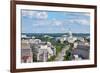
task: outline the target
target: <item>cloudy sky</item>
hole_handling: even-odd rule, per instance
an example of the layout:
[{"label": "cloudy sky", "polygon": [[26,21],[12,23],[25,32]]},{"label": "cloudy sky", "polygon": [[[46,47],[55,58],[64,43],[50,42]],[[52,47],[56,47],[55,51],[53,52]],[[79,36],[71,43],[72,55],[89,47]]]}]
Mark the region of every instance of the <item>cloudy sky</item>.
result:
[{"label": "cloudy sky", "polygon": [[82,13],[78,12],[65,12],[61,11],[63,12],[58,11],[60,12],[52,11],[44,11],[40,10],[42,11],[30,10],[21,10],[21,17],[22,29],[22,33],[64,33],[69,31],[69,30],[73,32],[74,33],[89,33],[90,31],[90,15],[89,13],[81,12]]}]

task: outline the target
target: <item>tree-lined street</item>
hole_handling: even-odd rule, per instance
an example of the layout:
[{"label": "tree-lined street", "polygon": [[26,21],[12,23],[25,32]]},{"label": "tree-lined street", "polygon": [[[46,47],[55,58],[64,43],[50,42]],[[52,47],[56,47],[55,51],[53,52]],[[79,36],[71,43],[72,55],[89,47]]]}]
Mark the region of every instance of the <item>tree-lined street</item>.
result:
[{"label": "tree-lined street", "polygon": [[64,59],[65,54],[66,56],[66,51],[69,50],[69,45],[67,45],[63,48],[62,48],[61,52],[59,52],[55,59],[55,61],[63,61]]}]

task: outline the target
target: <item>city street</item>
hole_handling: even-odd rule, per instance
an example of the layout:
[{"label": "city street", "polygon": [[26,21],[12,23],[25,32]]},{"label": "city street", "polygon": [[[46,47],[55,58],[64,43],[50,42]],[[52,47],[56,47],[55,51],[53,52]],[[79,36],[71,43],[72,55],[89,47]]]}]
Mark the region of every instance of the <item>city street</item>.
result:
[{"label": "city street", "polygon": [[66,51],[69,50],[69,45],[67,45],[66,47],[65,45],[65,49],[64,47],[61,52],[60,51],[55,59],[55,61],[63,61],[64,59],[65,54],[66,56]]}]

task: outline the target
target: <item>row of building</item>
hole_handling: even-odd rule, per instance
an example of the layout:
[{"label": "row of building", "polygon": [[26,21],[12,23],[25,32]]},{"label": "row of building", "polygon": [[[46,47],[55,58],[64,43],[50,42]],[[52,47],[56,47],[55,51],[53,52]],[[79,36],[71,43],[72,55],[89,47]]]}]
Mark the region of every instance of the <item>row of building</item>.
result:
[{"label": "row of building", "polygon": [[35,61],[36,62],[45,62],[52,56],[56,55],[56,48],[54,48],[52,44],[49,42],[44,42],[39,39],[34,39],[32,38],[28,39],[30,38],[24,39],[26,38],[22,39],[21,40],[21,62],[24,63],[28,63],[26,62],[31,63]]},{"label": "row of building", "polygon": [[[32,37],[31,38],[26,36],[27,35],[22,35],[21,44],[21,62],[24,63],[40,62],[47,62],[49,58],[50,59],[52,56],[56,56],[56,48],[50,43],[52,42],[46,42],[39,40],[41,39],[36,39],[34,36]],[[89,57],[89,53],[90,43],[85,40],[85,39],[81,37],[79,38],[80,37],[76,38],[78,37],[73,37],[72,32],[70,32],[66,35],[62,35],[61,37],[56,37],[56,40],[60,40],[61,43],[64,43],[64,41],[68,41],[69,43],[73,43],[73,47],[72,50],[73,48],[72,52],[71,52],[74,57],[77,58],[80,56],[85,59],[88,59]],[[49,35],[44,35],[44,37],[48,37],[52,38],[54,37],[47,36]],[[76,41],[76,40],[80,40],[81,41]]]}]

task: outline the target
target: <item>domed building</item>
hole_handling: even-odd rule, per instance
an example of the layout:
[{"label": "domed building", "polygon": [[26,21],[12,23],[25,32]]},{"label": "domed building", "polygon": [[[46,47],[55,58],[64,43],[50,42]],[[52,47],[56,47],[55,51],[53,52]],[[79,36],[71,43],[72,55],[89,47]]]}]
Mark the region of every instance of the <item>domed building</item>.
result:
[{"label": "domed building", "polygon": [[69,31],[68,34],[68,42],[70,43],[74,43],[76,39],[77,41],[77,39],[75,36],[74,38],[71,31]]}]

